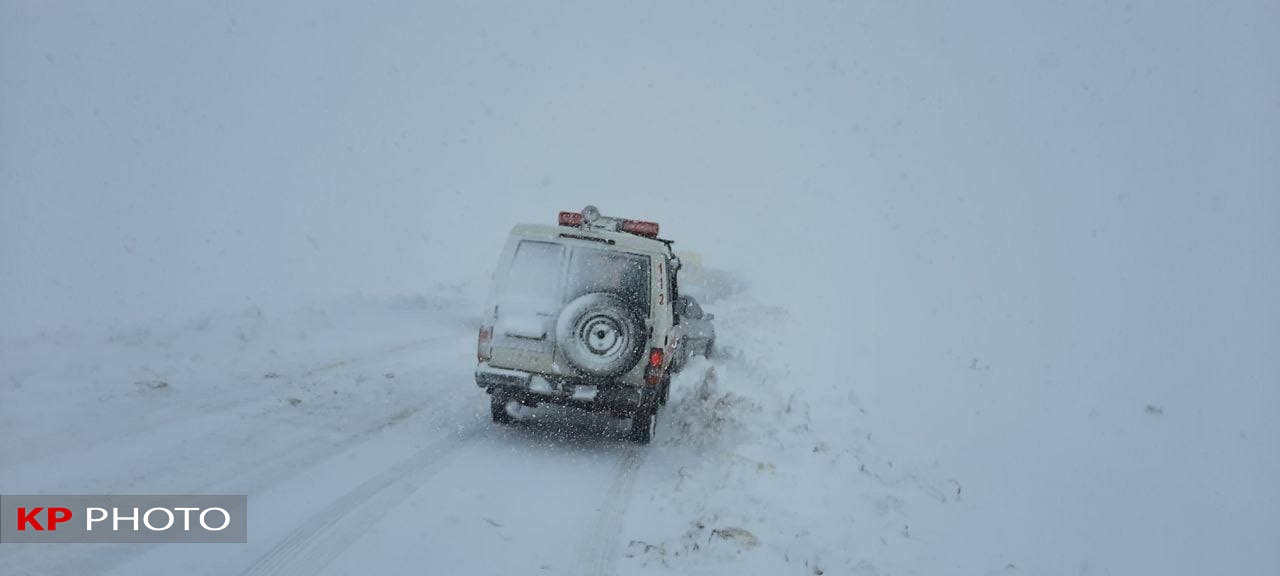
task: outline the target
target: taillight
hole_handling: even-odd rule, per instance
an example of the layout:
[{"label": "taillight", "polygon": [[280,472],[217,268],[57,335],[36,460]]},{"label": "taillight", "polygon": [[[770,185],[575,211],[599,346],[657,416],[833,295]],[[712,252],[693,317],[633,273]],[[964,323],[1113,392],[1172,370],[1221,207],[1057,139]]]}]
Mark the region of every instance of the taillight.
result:
[{"label": "taillight", "polygon": [[491,343],[492,335],[492,326],[484,326],[480,328],[478,337],[477,354],[478,362],[485,362],[490,361],[492,349]]},{"label": "taillight", "polygon": [[621,231],[646,237],[653,238],[657,238],[659,231],[659,224],[655,222],[640,221],[632,220],[623,220],[621,226]]},{"label": "taillight", "polygon": [[659,348],[652,348],[648,357],[648,364],[645,371],[645,381],[647,385],[652,386],[658,385],[662,377],[662,366],[664,355],[663,349]]},{"label": "taillight", "polygon": [[581,227],[584,219],[581,213],[563,211],[559,212],[558,223],[560,226]]}]

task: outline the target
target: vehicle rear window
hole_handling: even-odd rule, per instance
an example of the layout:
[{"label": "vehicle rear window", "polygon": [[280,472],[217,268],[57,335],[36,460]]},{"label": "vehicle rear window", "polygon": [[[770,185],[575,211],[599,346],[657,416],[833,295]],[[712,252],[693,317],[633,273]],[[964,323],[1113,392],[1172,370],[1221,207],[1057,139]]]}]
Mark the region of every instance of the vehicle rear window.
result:
[{"label": "vehicle rear window", "polygon": [[557,243],[524,240],[518,244],[500,295],[500,303],[512,309],[546,312],[553,312],[559,308],[559,293],[564,247]]},{"label": "vehicle rear window", "polygon": [[587,293],[605,292],[617,295],[626,303],[639,309],[645,316],[649,316],[649,290],[650,258],[636,254],[583,247],[575,247],[571,258],[565,302]]}]

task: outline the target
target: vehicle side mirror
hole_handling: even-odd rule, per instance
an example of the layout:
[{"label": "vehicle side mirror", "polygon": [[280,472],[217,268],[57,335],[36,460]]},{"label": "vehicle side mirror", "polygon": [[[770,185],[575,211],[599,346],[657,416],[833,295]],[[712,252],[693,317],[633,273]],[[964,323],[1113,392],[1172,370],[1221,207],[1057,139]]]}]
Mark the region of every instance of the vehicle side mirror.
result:
[{"label": "vehicle side mirror", "polygon": [[677,298],[673,306],[674,313],[678,316],[687,316],[689,309],[689,301],[687,297],[680,296],[682,297]]}]

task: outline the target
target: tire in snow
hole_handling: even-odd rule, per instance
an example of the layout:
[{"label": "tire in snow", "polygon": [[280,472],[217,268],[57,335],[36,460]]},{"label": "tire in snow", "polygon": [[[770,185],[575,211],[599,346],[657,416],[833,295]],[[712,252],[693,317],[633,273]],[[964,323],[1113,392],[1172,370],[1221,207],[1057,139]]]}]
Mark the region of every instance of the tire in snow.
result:
[{"label": "tire in snow", "polygon": [[556,328],[557,343],[568,360],[573,366],[586,375],[604,378],[616,376],[634,367],[642,354],[645,335],[643,320],[638,313],[617,296],[607,293],[598,292],[583,295],[568,303],[561,311]]},{"label": "tire in snow", "polygon": [[501,424],[506,424],[510,423],[514,420],[506,408],[508,401],[506,395],[494,389],[490,394],[491,406],[491,418],[493,422]]},{"label": "tire in snow", "polygon": [[657,408],[650,410],[642,410],[631,417],[631,422],[630,439],[635,442],[641,444],[649,444],[651,441],[656,430],[657,418]]}]

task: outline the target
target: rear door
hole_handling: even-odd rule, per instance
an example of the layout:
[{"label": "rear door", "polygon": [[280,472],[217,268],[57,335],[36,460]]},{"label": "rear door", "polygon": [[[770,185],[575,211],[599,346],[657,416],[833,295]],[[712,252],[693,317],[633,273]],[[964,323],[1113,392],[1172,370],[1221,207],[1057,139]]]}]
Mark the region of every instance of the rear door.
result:
[{"label": "rear door", "polygon": [[555,320],[563,301],[564,281],[567,249],[563,244],[541,240],[517,239],[503,267],[505,274],[499,274],[496,294],[492,357],[490,362],[492,366],[546,373],[552,372],[555,355]]}]

